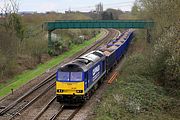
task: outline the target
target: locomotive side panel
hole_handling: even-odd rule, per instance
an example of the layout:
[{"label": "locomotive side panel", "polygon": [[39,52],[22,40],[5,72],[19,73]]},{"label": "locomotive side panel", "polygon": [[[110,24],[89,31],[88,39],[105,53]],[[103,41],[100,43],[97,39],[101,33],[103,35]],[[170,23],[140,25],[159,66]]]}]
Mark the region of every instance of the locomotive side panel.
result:
[{"label": "locomotive side panel", "polygon": [[99,80],[105,73],[106,71],[104,67],[105,67],[104,64],[104,60],[103,60],[99,62],[91,68],[89,69],[88,74],[88,88],[85,89],[85,93],[89,91],[87,90],[90,90]]}]

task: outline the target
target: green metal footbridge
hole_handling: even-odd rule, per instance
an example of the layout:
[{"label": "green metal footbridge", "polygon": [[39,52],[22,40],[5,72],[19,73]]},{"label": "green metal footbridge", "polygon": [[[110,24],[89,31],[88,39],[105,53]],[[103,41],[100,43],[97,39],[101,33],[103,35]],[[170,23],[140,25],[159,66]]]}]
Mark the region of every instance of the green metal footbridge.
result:
[{"label": "green metal footbridge", "polygon": [[57,21],[49,22],[45,22],[43,26],[43,27],[47,32],[48,30],[48,47],[51,48],[53,46],[51,40],[51,33],[53,30],[60,29],[82,29],[87,28],[91,29],[96,28],[128,28],[145,29],[149,29],[153,27],[154,26],[154,22],[150,20],[55,20]]}]

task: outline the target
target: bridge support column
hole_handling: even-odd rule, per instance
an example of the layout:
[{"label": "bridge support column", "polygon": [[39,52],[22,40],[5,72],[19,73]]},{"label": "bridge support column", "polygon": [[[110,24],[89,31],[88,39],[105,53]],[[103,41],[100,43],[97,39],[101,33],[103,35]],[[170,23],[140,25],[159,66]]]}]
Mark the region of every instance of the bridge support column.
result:
[{"label": "bridge support column", "polygon": [[150,31],[152,30],[148,29],[147,30],[147,42],[150,43],[151,43],[151,38]]},{"label": "bridge support column", "polygon": [[51,49],[52,49],[53,46],[52,41],[51,32],[53,31],[48,31],[48,48]]},{"label": "bridge support column", "polygon": [[55,53],[54,49],[54,45],[52,41],[52,31],[48,31],[48,51],[49,55],[55,55],[55,54],[54,51]]}]

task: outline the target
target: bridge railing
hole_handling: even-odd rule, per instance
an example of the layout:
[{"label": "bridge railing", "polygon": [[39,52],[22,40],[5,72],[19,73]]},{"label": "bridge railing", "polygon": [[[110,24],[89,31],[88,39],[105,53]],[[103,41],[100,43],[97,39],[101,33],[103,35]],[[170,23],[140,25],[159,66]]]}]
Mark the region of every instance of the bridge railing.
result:
[{"label": "bridge railing", "polygon": [[57,21],[49,22],[45,22],[44,25],[44,29],[48,31],[52,31],[56,29],[75,29],[92,28],[138,28],[140,29],[149,28],[153,27],[154,23],[153,21],[147,20],[55,20]]}]

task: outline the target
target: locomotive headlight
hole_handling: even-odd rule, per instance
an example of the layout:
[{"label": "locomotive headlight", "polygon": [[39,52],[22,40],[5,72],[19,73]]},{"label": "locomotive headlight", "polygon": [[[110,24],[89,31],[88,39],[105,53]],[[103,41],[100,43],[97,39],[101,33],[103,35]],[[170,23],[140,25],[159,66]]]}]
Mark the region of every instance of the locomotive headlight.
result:
[{"label": "locomotive headlight", "polygon": [[61,92],[61,93],[65,90],[58,89],[57,92]]},{"label": "locomotive headlight", "polygon": [[83,93],[83,90],[76,90],[77,93]]}]

